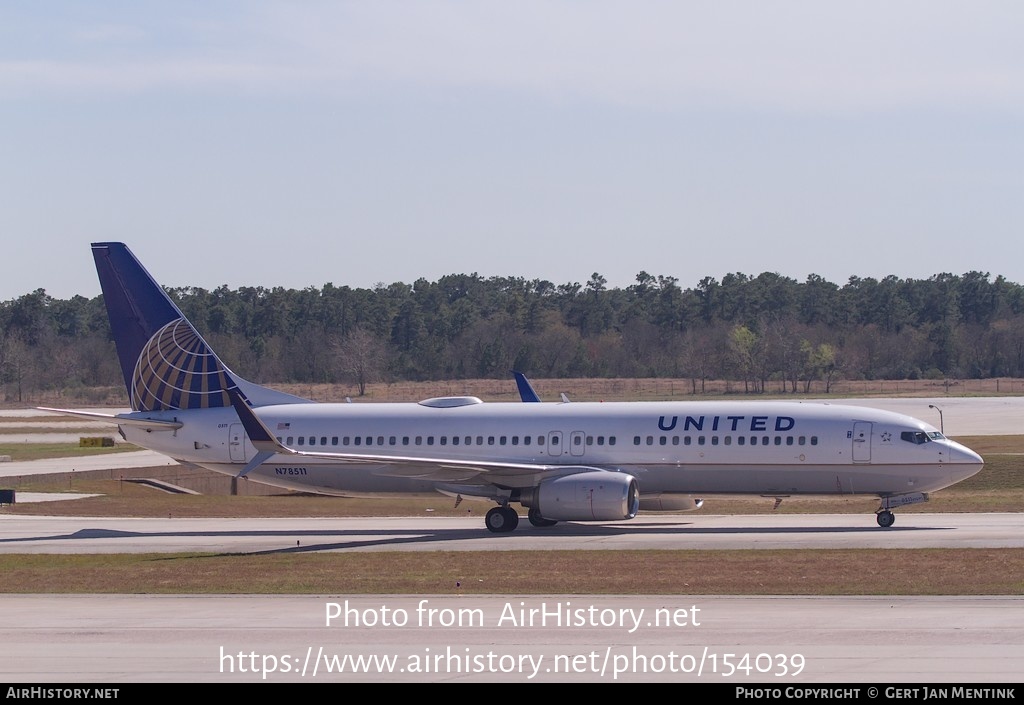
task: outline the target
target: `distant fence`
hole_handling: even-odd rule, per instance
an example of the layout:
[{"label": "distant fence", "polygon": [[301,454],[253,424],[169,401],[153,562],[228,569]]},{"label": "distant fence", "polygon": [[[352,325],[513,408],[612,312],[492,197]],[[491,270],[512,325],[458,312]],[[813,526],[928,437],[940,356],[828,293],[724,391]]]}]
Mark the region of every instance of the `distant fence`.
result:
[{"label": "distant fence", "polygon": [[[743,382],[710,380],[701,384],[700,380],[651,378],[623,379],[581,378],[577,379],[531,379],[532,383],[543,401],[558,401],[560,393],[566,393],[571,401],[665,400],[712,396],[761,396],[745,390]],[[797,394],[792,394],[790,385],[776,380],[767,382],[764,396],[811,397],[902,396],[965,396],[1024,395],[1024,379],[1013,378],[962,380],[844,380],[831,383],[831,393],[826,395],[825,382],[813,381],[806,393],[804,381],[797,384]],[[287,385],[280,387],[286,391],[319,401],[344,401],[348,396],[355,402],[377,401],[388,402],[418,401],[429,397],[469,395],[492,401],[517,401],[519,397],[512,375],[508,379],[460,380],[425,382],[376,383],[367,386],[367,395],[359,399],[348,385]]]},{"label": "distant fence", "polygon": [[[644,378],[622,379],[590,378],[566,378],[562,379],[530,379],[543,401],[558,401],[562,392],[574,401],[664,400],[722,396],[821,397],[896,396],[979,396],[1024,395],[1024,378],[917,380],[841,380],[832,383],[830,393],[826,394],[824,381],[813,381],[806,393],[804,381],[798,382],[796,394],[792,393],[790,384],[775,380],[767,381],[763,396],[746,390],[742,382],[719,380],[694,381],[688,378]],[[317,401],[343,402],[347,397],[355,401],[406,402],[444,396],[476,396],[489,401],[517,401],[519,397],[511,372],[507,379],[452,380],[423,382],[375,383],[368,385],[366,397],[359,398],[353,386],[342,384],[268,384],[274,388]],[[16,406],[55,404],[55,399],[41,397]],[[112,396],[109,405],[126,406],[122,389],[120,397]]]}]

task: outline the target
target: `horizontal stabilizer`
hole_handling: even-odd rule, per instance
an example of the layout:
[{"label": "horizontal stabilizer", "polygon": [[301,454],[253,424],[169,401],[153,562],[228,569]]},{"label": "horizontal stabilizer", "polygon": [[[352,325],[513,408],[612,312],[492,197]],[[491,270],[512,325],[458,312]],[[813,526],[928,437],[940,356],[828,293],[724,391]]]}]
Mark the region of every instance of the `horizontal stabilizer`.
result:
[{"label": "horizontal stabilizer", "polygon": [[169,431],[178,429],[183,426],[182,422],[142,418],[124,415],[114,415],[92,412],[42,407],[37,407],[37,409],[69,416],[78,417],[93,421],[134,427],[154,431]]}]

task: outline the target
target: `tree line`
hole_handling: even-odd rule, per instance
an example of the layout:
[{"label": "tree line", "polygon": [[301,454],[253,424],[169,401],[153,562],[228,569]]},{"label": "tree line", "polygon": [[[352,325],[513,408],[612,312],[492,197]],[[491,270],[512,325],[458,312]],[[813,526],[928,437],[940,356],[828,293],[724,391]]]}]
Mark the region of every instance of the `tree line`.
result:
[{"label": "tree line", "polygon": [[[782,382],[791,393],[806,392],[811,383],[850,379],[888,379],[1024,377],[1024,286],[973,270],[962,275],[940,274],[924,279],[852,277],[843,287],[812,274],[802,282],[774,273],[726,275],[719,281],[709,276],[685,290],[674,277],[640,272],[631,286],[610,289],[605,278],[595,272],[585,284],[463,274],[364,288],[327,285],[299,290],[261,287],[169,288],[169,295],[231,368],[248,379],[268,383],[348,382],[362,390],[371,381],[429,380],[506,377],[513,368],[537,378],[610,377],[667,377],[689,379],[695,394],[708,379],[730,379],[749,393],[763,392],[768,382]],[[0,304],[0,379],[7,399],[17,401],[40,391],[122,384],[102,297],[56,300],[41,289]]]}]

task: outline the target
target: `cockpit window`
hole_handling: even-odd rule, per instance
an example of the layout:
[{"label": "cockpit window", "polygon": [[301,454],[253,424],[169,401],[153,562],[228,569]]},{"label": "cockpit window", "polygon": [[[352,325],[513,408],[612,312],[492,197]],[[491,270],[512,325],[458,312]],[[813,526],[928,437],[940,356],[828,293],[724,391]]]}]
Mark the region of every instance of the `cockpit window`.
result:
[{"label": "cockpit window", "polygon": [[933,431],[928,433],[929,438],[932,440],[942,440],[945,438],[943,434],[937,431]]},{"label": "cockpit window", "polygon": [[901,439],[908,442],[916,444],[921,444],[929,442],[931,440],[928,433],[921,431],[905,431],[901,433]]}]

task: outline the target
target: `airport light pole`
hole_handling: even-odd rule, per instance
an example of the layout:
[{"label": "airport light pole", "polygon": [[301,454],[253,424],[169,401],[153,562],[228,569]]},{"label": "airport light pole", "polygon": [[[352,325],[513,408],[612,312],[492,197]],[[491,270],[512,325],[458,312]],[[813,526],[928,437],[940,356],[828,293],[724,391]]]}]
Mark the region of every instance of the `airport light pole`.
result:
[{"label": "airport light pole", "polygon": [[940,431],[944,436],[944,427],[943,414],[942,410],[937,406],[929,403],[929,408],[933,408],[939,413],[940,419]]}]

